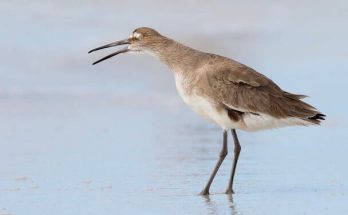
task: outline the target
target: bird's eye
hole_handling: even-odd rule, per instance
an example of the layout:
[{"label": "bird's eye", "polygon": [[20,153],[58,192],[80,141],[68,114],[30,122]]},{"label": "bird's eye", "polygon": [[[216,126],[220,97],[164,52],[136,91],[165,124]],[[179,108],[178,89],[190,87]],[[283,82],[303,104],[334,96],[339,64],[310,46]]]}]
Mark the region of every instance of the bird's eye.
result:
[{"label": "bird's eye", "polygon": [[139,39],[141,36],[141,34],[137,32],[134,32],[133,34],[133,38]]}]

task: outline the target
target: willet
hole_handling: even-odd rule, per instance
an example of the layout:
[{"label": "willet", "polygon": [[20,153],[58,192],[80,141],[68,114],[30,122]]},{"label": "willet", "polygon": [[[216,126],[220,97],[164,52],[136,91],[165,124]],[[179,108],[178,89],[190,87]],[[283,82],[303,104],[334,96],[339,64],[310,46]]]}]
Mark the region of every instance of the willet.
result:
[{"label": "willet", "polygon": [[302,101],[307,96],[294,94],[284,91],[270,79],[247,66],[228,58],[214,54],[202,52],[183,45],[169,38],[162,35],[153,29],[144,26],[133,31],[129,38],[102,46],[92,50],[89,53],[102,49],[120,45],[127,45],[126,47],[107,56],[93,63],[93,65],[121,53],[132,52],[144,52],[155,56],[168,66],[173,71],[177,89],[184,102],[205,119],[220,126],[223,131],[223,142],[218,161],[215,166],[204,189],[200,194],[205,195],[209,194],[209,189],[218,170],[228,152],[227,145],[227,132],[230,128],[234,141],[234,158],[230,177],[226,192],[228,194],[233,193],[233,182],[241,147],[237,136],[236,129],[251,131],[297,125],[319,125],[325,116],[312,106]]}]

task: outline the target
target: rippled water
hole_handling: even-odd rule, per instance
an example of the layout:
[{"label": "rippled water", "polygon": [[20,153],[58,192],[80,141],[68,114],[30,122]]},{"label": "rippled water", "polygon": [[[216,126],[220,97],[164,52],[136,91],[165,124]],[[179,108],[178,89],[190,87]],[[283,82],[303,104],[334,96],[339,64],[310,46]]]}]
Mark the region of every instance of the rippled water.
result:
[{"label": "rippled water", "polygon": [[[346,73],[348,52],[346,41],[348,34],[346,26],[348,4],[342,1],[307,1],[300,4],[290,1],[275,2],[268,0],[253,2],[222,1],[213,5],[207,1],[147,2],[107,1],[91,1],[34,1],[1,1],[0,6],[1,40],[0,92],[0,215],[35,214],[304,214],[348,214],[348,185],[346,132],[348,128],[346,108],[348,102],[344,92],[348,90]],[[104,51],[88,56],[87,51],[97,46],[127,37],[134,28],[144,25],[154,27],[164,34],[199,49],[229,56],[251,66],[271,78],[288,91],[311,95],[307,100],[329,116],[322,127],[296,127],[254,133],[238,132],[242,150],[235,180],[235,196],[223,195],[231,169],[232,153],[228,155],[211,188],[212,195],[208,197],[197,196],[205,184],[218,156],[223,135],[219,128],[209,124],[193,113],[184,105],[175,90],[172,74],[156,60],[144,55],[124,55],[91,67],[93,61],[109,53]],[[231,137],[229,152],[233,151]]]}]

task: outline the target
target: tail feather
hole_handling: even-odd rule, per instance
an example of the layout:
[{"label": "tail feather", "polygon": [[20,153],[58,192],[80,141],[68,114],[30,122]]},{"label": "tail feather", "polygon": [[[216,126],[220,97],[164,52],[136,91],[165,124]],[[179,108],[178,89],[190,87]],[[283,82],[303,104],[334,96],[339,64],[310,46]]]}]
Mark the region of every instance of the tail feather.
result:
[{"label": "tail feather", "polygon": [[320,112],[314,107],[301,100],[302,99],[306,97],[307,96],[293,94],[286,92],[284,92],[284,97],[288,106],[288,107],[292,107],[287,109],[288,115],[298,118],[299,118],[314,124],[320,124],[322,120],[325,120],[326,115],[325,115]]},{"label": "tail feather", "polygon": [[308,118],[308,119],[313,120],[325,120],[326,115],[319,113],[314,116]]}]

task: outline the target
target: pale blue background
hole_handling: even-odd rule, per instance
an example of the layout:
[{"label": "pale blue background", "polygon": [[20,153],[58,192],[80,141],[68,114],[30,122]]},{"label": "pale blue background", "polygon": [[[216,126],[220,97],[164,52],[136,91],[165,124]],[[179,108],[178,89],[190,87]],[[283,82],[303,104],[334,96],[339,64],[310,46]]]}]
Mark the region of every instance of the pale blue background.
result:
[{"label": "pale blue background", "polygon": [[[348,214],[348,171],[347,115],[348,1],[274,1],[270,0],[252,1],[158,1],[84,1],[2,0],[0,4],[0,39],[0,215],[81,214],[286,214]],[[306,100],[328,116],[321,127],[296,127],[253,133],[239,132],[242,150],[235,183],[236,194],[231,198],[222,193],[226,187],[231,165],[231,153],[227,158],[211,189],[213,194],[208,199],[197,195],[204,185],[218,156],[222,137],[220,129],[204,121],[185,106],[177,94],[171,72],[154,58],[144,55],[123,55],[94,66],[90,64],[114,50],[105,50],[88,56],[87,51],[100,45],[128,37],[133,29],[142,26],[149,26],[194,48],[231,57],[256,69],[271,78],[286,90],[312,96]]]}]

